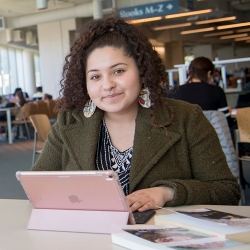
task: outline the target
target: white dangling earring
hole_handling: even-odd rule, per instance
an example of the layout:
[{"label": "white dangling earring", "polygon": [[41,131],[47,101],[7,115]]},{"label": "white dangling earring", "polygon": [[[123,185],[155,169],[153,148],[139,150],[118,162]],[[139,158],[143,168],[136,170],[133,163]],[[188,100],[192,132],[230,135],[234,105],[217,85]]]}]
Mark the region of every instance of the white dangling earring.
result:
[{"label": "white dangling earring", "polygon": [[150,108],[151,106],[150,93],[148,88],[146,86],[144,89],[143,87],[140,91],[140,93],[138,99],[140,105],[145,108]]},{"label": "white dangling earring", "polygon": [[86,103],[84,107],[83,112],[84,116],[87,118],[91,117],[94,113],[96,109],[96,105],[94,103],[90,98]]}]

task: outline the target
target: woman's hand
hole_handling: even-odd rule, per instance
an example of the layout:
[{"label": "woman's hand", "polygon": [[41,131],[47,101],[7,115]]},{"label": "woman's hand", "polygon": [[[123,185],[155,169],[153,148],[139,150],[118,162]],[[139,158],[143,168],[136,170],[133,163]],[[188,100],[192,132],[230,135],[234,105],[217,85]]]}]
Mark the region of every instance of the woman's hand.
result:
[{"label": "woman's hand", "polygon": [[156,209],[158,205],[159,206],[162,207],[167,202],[172,200],[174,196],[174,189],[173,189],[169,187],[160,186],[160,187],[149,188],[136,191],[126,196],[126,198],[132,211],[133,212],[137,210],[141,212],[151,209]]}]

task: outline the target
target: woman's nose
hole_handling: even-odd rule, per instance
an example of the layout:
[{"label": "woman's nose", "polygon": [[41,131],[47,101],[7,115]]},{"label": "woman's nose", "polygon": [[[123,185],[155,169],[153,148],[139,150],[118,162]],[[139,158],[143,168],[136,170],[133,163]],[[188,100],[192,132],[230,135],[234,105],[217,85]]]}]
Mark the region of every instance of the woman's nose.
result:
[{"label": "woman's nose", "polygon": [[116,86],[116,85],[112,78],[108,77],[104,77],[103,82],[103,89],[109,91]]}]

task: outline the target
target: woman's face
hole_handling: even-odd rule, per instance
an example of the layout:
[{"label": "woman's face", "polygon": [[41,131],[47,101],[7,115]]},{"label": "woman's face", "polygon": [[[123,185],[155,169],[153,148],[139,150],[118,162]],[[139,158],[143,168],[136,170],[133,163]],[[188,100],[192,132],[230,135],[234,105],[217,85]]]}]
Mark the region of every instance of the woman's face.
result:
[{"label": "woman's face", "polygon": [[137,66],[133,58],[124,55],[123,49],[108,46],[105,47],[95,49],[89,56],[87,60],[86,72],[87,90],[90,97],[97,107],[109,113],[120,114],[124,114],[138,108],[138,98],[141,87],[141,83]]}]

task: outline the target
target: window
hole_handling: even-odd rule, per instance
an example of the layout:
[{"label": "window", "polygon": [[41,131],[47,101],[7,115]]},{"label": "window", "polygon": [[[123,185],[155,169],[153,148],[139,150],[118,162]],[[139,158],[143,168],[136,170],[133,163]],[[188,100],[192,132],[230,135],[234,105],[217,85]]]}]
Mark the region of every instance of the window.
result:
[{"label": "window", "polygon": [[[30,92],[28,91],[30,90],[25,88],[24,68],[23,59],[23,51],[19,49],[15,49],[10,47],[4,46],[0,46],[0,95],[7,95],[14,92],[17,87],[21,87],[25,92]],[[35,85],[38,86],[42,86],[41,82],[40,69],[40,64],[39,55],[34,53],[35,82],[36,80]]]},{"label": "window", "polygon": [[42,86],[41,80],[40,69],[40,60],[39,55],[35,54],[34,57],[35,74],[36,87]]}]

